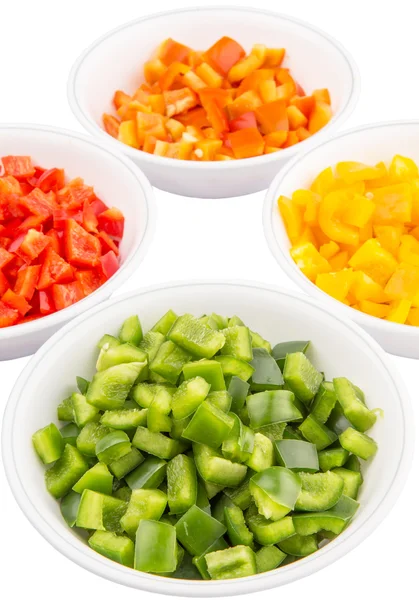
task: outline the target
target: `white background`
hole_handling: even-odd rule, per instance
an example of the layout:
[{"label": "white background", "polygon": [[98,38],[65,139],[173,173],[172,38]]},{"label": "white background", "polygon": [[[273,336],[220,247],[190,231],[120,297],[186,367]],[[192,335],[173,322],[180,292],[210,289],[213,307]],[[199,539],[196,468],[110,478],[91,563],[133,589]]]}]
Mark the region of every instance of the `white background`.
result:
[{"label": "white background", "polygon": [[[116,26],[144,14],[189,5],[219,4],[214,2],[116,0],[75,0],[65,3],[60,0],[30,0],[8,1],[1,2],[0,64],[0,120],[7,122],[31,122],[81,130],[66,103],[66,81],[70,67],[80,52],[96,38]],[[261,223],[263,192],[236,199],[208,200],[177,197],[155,190],[158,218],[155,237],[148,255],[131,280],[120,289],[121,293],[146,285],[179,279],[197,278],[252,279],[293,288],[267,250]],[[336,0],[240,1],[229,0],[228,4],[255,5],[298,17],[320,27],[340,40],[351,52],[360,68],[362,84],[361,100],[346,127],[377,121],[419,118],[416,3],[411,0],[392,2],[377,0],[342,2]],[[265,600],[286,595],[321,600],[335,595],[341,600],[393,597],[406,591],[409,599],[417,596],[417,542],[419,534],[417,511],[419,455],[416,456],[410,479],[395,509],[374,534],[346,557],[322,571],[287,588],[259,593]],[[29,524],[15,503],[0,468],[0,598],[41,597],[45,600],[68,600],[92,598],[112,600],[118,595],[128,600],[152,595],[121,587],[92,575],[60,555]],[[25,358],[0,364],[1,413],[17,377],[29,359]],[[392,361],[400,370],[410,392],[417,418],[418,367],[415,361],[393,357]]]}]

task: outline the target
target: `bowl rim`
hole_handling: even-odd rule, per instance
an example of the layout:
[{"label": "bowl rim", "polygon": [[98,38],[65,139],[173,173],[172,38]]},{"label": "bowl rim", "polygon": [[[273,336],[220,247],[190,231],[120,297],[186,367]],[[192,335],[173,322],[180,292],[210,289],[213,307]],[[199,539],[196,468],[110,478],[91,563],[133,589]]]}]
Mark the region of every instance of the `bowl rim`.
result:
[{"label": "bowl rim", "polygon": [[419,126],[419,120],[396,120],[392,121],[384,121],[362,125],[343,131],[324,141],[307,151],[299,154],[296,158],[288,162],[273,179],[265,195],[262,213],[263,217],[263,227],[267,243],[272,255],[283,270],[298,287],[312,297],[328,305],[342,317],[349,318],[370,331],[377,331],[390,335],[399,334],[415,339],[419,334],[419,328],[410,325],[395,323],[369,315],[345,305],[319,288],[307,278],[289,257],[289,251],[279,241],[274,232],[273,221],[273,207],[280,193],[280,188],[283,181],[294,168],[310,154],[321,151],[324,146],[335,143],[343,138],[370,130],[404,126]]},{"label": "bowl rim", "polygon": [[[210,597],[222,595],[227,596],[263,590],[290,583],[318,571],[342,557],[370,535],[391,510],[405,485],[412,461],[414,445],[414,426],[413,411],[409,395],[400,374],[376,341],[355,323],[330,312],[325,305],[303,294],[263,283],[243,281],[208,280],[200,281],[191,280],[171,282],[151,286],[122,295],[96,306],[59,330],[37,351],[19,376],[12,391],[5,409],[2,430],[2,455],[6,476],[15,499],[28,520],[53,547],[75,563],[106,579],[134,588],[177,596]],[[92,315],[116,306],[127,299],[183,287],[189,288],[200,287],[205,285],[256,289],[262,292],[272,292],[298,300],[327,314],[328,318],[336,320],[339,324],[358,336],[380,362],[393,381],[394,393],[398,398],[403,424],[403,444],[396,473],[383,498],[372,514],[344,540],[337,538],[330,544],[300,562],[288,565],[280,569],[242,579],[211,581],[178,580],[130,570],[109,560],[82,552],[78,540],[73,543],[63,539],[50,523],[40,515],[28,494],[15,466],[13,447],[16,408],[32,373],[54,346],[60,343],[69,330],[89,319]]]},{"label": "bowl rim", "polygon": [[[329,137],[333,129],[342,125],[349,117],[355,108],[360,92],[360,73],[354,59],[347,49],[335,38],[316,26],[299,19],[278,12],[244,6],[218,5],[210,6],[194,6],[171,10],[158,12],[129,21],[114,28],[93,41],[78,57],[71,68],[67,84],[67,98],[72,112],[82,126],[94,136],[103,139],[107,139],[114,148],[118,149],[134,160],[143,160],[147,163],[172,168],[178,167],[198,171],[204,170],[209,171],[248,167],[272,163],[280,158],[287,160],[302,148],[307,149],[316,145],[319,140]],[[78,73],[85,60],[100,44],[119,32],[146,21],[178,14],[203,11],[231,11],[242,13],[259,14],[282,20],[309,30],[323,38],[346,60],[351,74],[351,88],[342,109],[334,114],[328,124],[311,137],[278,153],[273,153],[261,156],[231,161],[178,161],[165,157],[155,156],[141,150],[132,148],[110,136],[86,114],[81,105],[76,90]]]},{"label": "bowl rim", "polygon": [[115,290],[130,277],[144,258],[154,235],[156,216],[154,193],[151,184],[138,166],[111,147],[106,142],[88,135],[70,130],[47,125],[26,123],[0,123],[0,132],[18,130],[35,133],[39,132],[61,136],[74,139],[83,142],[112,156],[112,160],[119,161],[136,179],[143,192],[147,211],[147,219],[142,240],[136,241],[127,260],[123,263],[111,278],[91,294],[77,303],[50,315],[46,315],[36,320],[0,329],[0,343],[7,340],[12,340],[23,337],[50,327],[54,327],[65,321],[73,318],[104,300],[108,299]]}]

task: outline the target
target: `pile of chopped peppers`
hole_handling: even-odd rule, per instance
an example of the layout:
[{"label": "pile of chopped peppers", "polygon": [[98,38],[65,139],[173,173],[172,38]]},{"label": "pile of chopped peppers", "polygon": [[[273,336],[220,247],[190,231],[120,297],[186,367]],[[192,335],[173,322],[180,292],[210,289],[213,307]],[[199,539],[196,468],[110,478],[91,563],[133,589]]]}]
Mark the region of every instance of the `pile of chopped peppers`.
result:
[{"label": "pile of chopped peppers", "polygon": [[407,157],[395,155],[388,167],[382,162],[374,166],[353,162],[341,162],[322,171],[314,180],[309,190],[301,189],[294,192],[291,198],[281,196],[277,201],[292,246],[290,251],[293,259],[302,272],[322,290],[336,299],[366,314],[400,324],[419,326],[419,170],[415,162]]},{"label": "pile of chopped peppers", "polygon": [[95,194],[93,188],[87,185],[79,177],[66,183],[64,170],[57,168],[46,169],[33,165],[30,156],[5,156],[1,160],[0,195],[0,328],[27,322],[53,313],[69,306],[89,295],[110,278],[119,267],[118,248],[123,234],[124,217],[117,208],[108,208]]},{"label": "pile of chopped peppers", "polygon": [[330,96],[327,89],[319,89],[308,95],[282,64],[286,53],[285,48],[269,48],[261,44],[255,44],[248,55],[239,43],[228,37],[223,37],[205,52],[196,51],[169,38],[162,43],[155,58],[144,64],[144,81],[133,95],[117,90],[113,99],[117,115],[103,114],[104,129],[111,135],[127,145],[158,156],[195,161],[217,161],[248,158],[276,152],[305,140],[327,124],[332,116]]},{"label": "pile of chopped peppers", "polygon": [[363,392],[343,376],[328,382],[306,355],[308,341],[280,342],[274,347],[235,316],[229,319],[213,313],[196,319],[188,313],[178,317],[171,309],[144,335],[137,315],[127,318],[117,336],[105,334],[98,344],[99,352],[92,380],[77,376],[78,389],[58,406],[57,420],[68,422],[59,429],[53,422],[33,435],[33,446],[44,464],[51,465],[45,472],[46,489],[60,502],[63,517],[69,526],[88,532],[88,545],[103,556],[139,571],[184,579],[228,579],[249,576],[274,569],[315,552],[321,544],[343,532],[359,508],[357,497],[363,481],[360,462],[373,458],[378,444],[366,433],[376,423],[377,413],[367,408]]}]

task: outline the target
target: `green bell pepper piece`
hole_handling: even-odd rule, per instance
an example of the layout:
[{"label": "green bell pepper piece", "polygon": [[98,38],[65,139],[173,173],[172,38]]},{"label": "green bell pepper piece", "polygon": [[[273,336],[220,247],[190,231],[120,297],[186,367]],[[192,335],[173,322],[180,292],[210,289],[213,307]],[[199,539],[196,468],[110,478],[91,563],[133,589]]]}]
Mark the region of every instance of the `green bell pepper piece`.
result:
[{"label": "green bell pepper piece", "polygon": [[159,349],[166,339],[162,333],[152,331],[148,331],[145,335],[142,340],[139,344],[138,347],[147,354],[149,364],[153,361]]},{"label": "green bell pepper piece", "polygon": [[333,379],[333,383],[338,400],[343,410],[345,416],[348,420],[358,431],[365,432],[369,430],[375,423],[377,418],[376,414],[368,409],[363,402],[359,399],[353,386],[349,380],[343,377]]},{"label": "green bell pepper piece", "polygon": [[250,480],[250,491],[260,513],[267,519],[278,520],[284,517],[294,508],[301,489],[301,480],[299,474],[293,472],[283,467],[270,467],[262,472],[254,474]]},{"label": "green bell pepper piece", "polygon": [[119,535],[106,531],[95,531],[88,541],[89,546],[95,551],[109,559],[128,567],[132,568],[134,563],[134,543],[128,537]]},{"label": "green bell pepper piece", "polygon": [[348,459],[344,465],[345,468],[349,470],[361,473],[361,464],[359,458],[353,454],[351,455],[350,455]]},{"label": "green bell pepper piece", "polygon": [[349,455],[348,451],[340,447],[330,447],[323,450],[318,453],[319,465],[320,469],[324,472],[331,470],[337,467],[342,467],[348,459]]},{"label": "green bell pepper piece", "polygon": [[197,481],[197,488],[196,505],[203,510],[208,514],[211,515],[211,507],[209,499],[204,485],[201,481]]},{"label": "green bell pepper piece", "polygon": [[279,368],[283,371],[285,365],[285,361],[287,354],[291,354],[301,352],[305,354],[310,344],[310,341],[291,341],[287,342],[282,342],[275,345],[272,351],[273,358],[277,361]]},{"label": "green bell pepper piece", "polygon": [[335,432],[338,436],[351,426],[351,424],[344,415],[343,410],[340,404],[337,402],[326,424],[328,428]]},{"label": "green bell pepper piece", "polygon": [[224,458],[215,450],[203,444],[194,443],[193,448],[195,463],[199,474],[203,480],[224,487],[234,487],[240,485],[246,476],[247,468],[246,466],[238,463],[234,463]]},{"label": "green bell pepper piece", "polygon": [[282,423],[275,423],[263,426],[257,429],[257,432],[261,433],[266,437],[270,439],[273,443],[279,440],[282,440],[285,429],[287,425],[285,421]]},{"label": "green bell pepper piece", "polygon": [[132,494],[132,490],[127,486],[122,486],[124,487],[119,488],[113,493],[114,497],[122,500],[128,503],[130,499]]},{"label": "green bell pepper piece", "polygon": [[238,416],[234,413],[230,413],[230,416],[233,421],[233,425],[228,436],[222,443],[222,453],[224,457],[234,462],[245,462],[249,459],[254,449],[254,432],[242,423]]},{"label": "green bell pepper piece", "polygon": [[261,348],[265,349],[270,355],[272,353],[272,349],[271,344],[258,333],[251,330],[250,329],[250,333],[252,342],[252,348],[254,349]]},{"label": "green bell pepper piece", "polygon": [[68,443],[76,447],[77,438],[80,432],[80,428],[74,423],[69,423],[61,428],[60,432],[64,441],[64,444]]},{"label": "green bell pepper piece", "polygon": [[205,558],[206,554],[220,550],[223,550],[229,547],[227,543],[222,536],[209,547],[205,553],[200,556],[197,556],[192,559],[193,564],[198,570],[203,580],[210,580],[211,578],[208,572],[207,565]]},{"label": "green bell pepper piece", "polygon": [[122,408],[131,388],[144,366],[143,362],[134,362],[130,363],[117,365],[96,373],[93,378],[88,390],[86,397],[87,402],[98,409],[105,410],[109,410]]},{"label": "green bell pepper piece", "polygon": [[249,470],[244,480],[238,487],[234,488],[224,488],[224,494],[229,497],[232,502],[237,506],[243,510],[247,509],[253,501],[250,491],[249,484],[250,479],[254,473],[253,471]]},{"label": "green bell pepper piece", "polygon": [[344,486],[342,478],[331,471],[324,473],[300,473],[301,484],[301,489],[294,507],[296,511],[325,511],[336,505],[343,493]]},{"label": "green bell pepper piece", "polygon": [[81,495],[71,490],[67,495],[62,498],[60,506],[61,513],[64,519],[69,526],[70,527],[74,527],[76,521],[79,504],[81,499]]},{"label": "green bell pepper piece", "polygon": [[212,483],[208,481],[202,480],[203,485],[208,498],[210,500],[213,498],[223,490],[225,486],[223,485],[219,485]]},{"label": "green bell pepper piece", "polygon": [[197,477],[195,465],[193,460],[184,454],[179,454],[170,461],[167,466],[168,501],[171,514],[180,514],[185,512],[197,502]]},{"label": "green bell pepper piece", "polygon": [[264,546],[270,546],[290,537],[295,534],[295,530],[292,517],[288,516],[276,521],[267,519],[259,514],[251,514],[246,517],[247,523],[254,536],[254,540],[258,543]]},{"label": "green bell pepper piece", "polygon": [[298,534],[296,534],[279,543],[278,545],[281,551],[282,551],[286,554],[290,554],[294,556],[301,557],[307,556],[313,553],[318,550],[318,544],[316,538],[316,536],[312,535],[303,536]]},{"label": "green bell pepper piece", "polygon": [[100,420],[102,425],[115,429],[128,431],[136,428],[141,425],[145,426],[147,422],[147,409],[141,410],[137,408],[126,409],[124,404],[124,408],[117,410],[113,410],[105,411]]},{"label": "green bell pepper piece", "polygon": [[211,387],[211,391],[222,391],[226,389],[225,382],[221,365],[217,361],[204,359],[196,362],[189,362],[183,366],[183,372],[185,381],[198,376],[206,380]]},{"label": "green bell pepper piece", "polygon": [[236,546],[239,545],[244,545],[252,548],[254,547],[253,540],[253,533],[248,528],[245,522],[243,512],[238,506],[234,506],[232,507],[225,507],[224,511],[225,515],[225,524],[227,528],[227,532],[232,545]]},{"label": "green bell pepper piece", "polygon": [[275,569],[281,565],[285,559],[287,555],[275,546],[261,547],[256,553],[256,558],[257,572],[260,573],[267,572],[271,570]]},{"label": "green bell pepper piece", "polygon": [[312,415],[320,422],[324,424],[328,421],[331,413],[335,406],[337,399],[333,383],[324,381],[322,381],[318,391],[313,401],[310,411]]},{"label": "green bell pepper piece", "polygon": [[250,547],[242,545],[206,554],[205,558],[209,575],[212,579],[219,580],[244,577],[253,575],[257,573],[257,569],[255,553]]},{"label": "green bell pepper piece", "polygon": [[87,397],[79,393],[73,393],[71,397],[72,404],[73,410],[73,418],[78,427],[82,428],[88,423],[92,421],[98,421],[100,417],[99,413],[99,409],[92,405],[87,402]]},{"label": "green bell pepper piece", "polygon": [[303,440],[302,436],[300,434],[294,427],[290,426],[287,425],[284,430],[283,435],[283,439]]},{"label": "green bell pepper piece", "polygon": [[[172,574],[169,576],[176,579],[195,580],[201,580],[203,579],[199,571],[193,562],[193,558],[189,554],[184,552],[183,558],[180,564],[178,564],[176,571]],[[178,549],[182,547],[178,545]]]},{"label": "green bell pepper piece", "polygon": [[97,422],[88,422],[81,430],[76,440],[76,448],[83,454],[90,457],[96,457],[96,445],[98,441],[110,433],[111,430]]},{"label": "green bell pepper piece", "polygon": [[250,364],[251,364],[254,369],[251,381],[251,389],[254,391],[258,391],[277,390],[285,383],[281,371],[276,362],[266,349],[262,348],[253,348],[253,358]]},{"label": "green bell pepper piece", "polygon": [[44,464],[48,464],[56,461],[63,454],[65,443],[62,435],[54,423],[50,423],[50,424],[36,432],[32,437],[32,441],[35,449],[39,457]]},{"label": "green bell pepper piece", "polygon": [[163,390],[169,393],[173,396],[176,390],[176,387],[161,384],[149,383],[142,382],[135,385],[132,389],[130,393],[130,397],[136,402],[136,404],[143,408],[149,408],[157,395]]},{"label": "green bell pepper piece", "polygon": [[123,478],[137,467],[144,462],[145,459],[141,452],[135,448],[131,448],[131,451],[120,458],[110,463],[109,466],[110,471],[119,479]]},{"label": "green bell pepper piece", "polygon": [[367,460],[375,455],[378,449],[377,443],[370,437],[366,434],[358,431],[352,428],[349,428],[339,436],[339,440],[343,448],[362,459]]},{"label": "green bell pepper piece", "polygon": [[294,394],[286,390],[274,390],[272,391],[260,392],[247,397],[246,401],[251,427],[257,429],[263,426],[275,423],[287,422],[301,420],[302,416],[301,412],[297,409],[294,403]]},{"label": "green bell pepper piece", "polygon": [[81,494],[86,489],[92,490],[98,492],[108,495],[112,494],[113,477],[104,463],[99,462],[86,472],[82,476],[72,488],[74,492]]},{"label": "green bell pepper piece", "polygon": [[147,410],[147,428],[152,432],[170,432],[172,427],[172,421],[169,416],[171,411],[172,395],[167,389],[162,388],[155,396],[150,406]]},{"label": "green bell pepper piece", "polygon": [[212,516],[218,521],[224,525],[226,525],[225,514],[225,508],[231,507],[235,506],[229,497],[222,492],[217,498],[215,502],[212,506]]},{"label": "green bell pepper piece", "polygon": [[246,381],[251,377],[255,370],[254,366],[253,366],[247,362],[232,356],[222,354],[213,358],[221,365],[224,377],[233,376],[238,376],[241,380]]},{"label": "green bell pepper piece", "polygon": [[192,415],[199,406],[206,398],[210,391],[210,384],[200,376],[184,380],[173,395],[172,404],[173,419],[180,420]]},{"label": "green bell pepper piece", "polygon": [[81,394],[85,395],[90,384],[90,382],[84,378],[77,375],[76,380],[76,384],[78,389]]},{"label": "green bell pepper piece", "polygon": [[219,447],[228,436],[233,426],[234,421],[231,417],[220,410],[210,402],[204,400],[200,405],[195,412],[191,420],[183,432],[182,437],[195,442],[207,445],[215,449]]},{"label": "green bell pepper piece", "polygon": [[87,529],[104,530],[118,532],[122,532],[120,521],[124,514],[127,508],[127,503],[111,496],[102,494],[91,490],[85,489],[82,494],[77,514],[76,522],[76,526],[82,528]]},{"label": "green bell pepper piece", "polygon": [[132,441],[133,446],[148,453],[160,458],[169,460],[178,454],[182,453],[188,446],[188,443],[170,438],[161,433],[150,432],[147,428],[139,426]]},{"label": "green bell pepper piece", "polygon": [[225,339],[223,333],[214,330],[201,322],[196,318],[189,314],[184,314],[176,320],[168,334],[168,339],[177,344],[189,353],[195,356],[210,359],[225,345]]},{"label": "green bell pepper piece", "polygon": [[163,481],[166,475],[166,468],[167,464],[165,460],[160,459],[153,456],[149,456],[142,463],[125,477],[126,482],[132,490],[141,488],[146,489],[158,488]]},{"label": "green bell pepper piece", "polygon": [[134,537],[140,522],[144,519],[150,519],[158,521],[165,511],[167,503],[167,498],[166,494],[159,490],[155,489],[135,489],[132,492],[127,509],[121,520],[121,525],[123,529],[131,538]]},{"label": "green bell pepper piece", "polygon": [[143,363],[143,370],[147,367],[148,358],[146,353],[130,343],[124,343],[117,346],[106,348],[108,349],[103,348],[100,352],[96,365],[97,371],[102,371],[116,365],[128,363]]},{"label": "green bell pepper piece", "polygon": [[121,343],[119,339],[114,336],[108,334],[104,334],[97,344],[97,348],[101,349],[107,347],[105,348],[117,346]]},{"label": "green bell pepper piece", "polygon": [[176,571],[178,559],[177,552],[176,531],[174,526],[164,523],[152,520],[142,520],[139,525],[136,534],[134,568],[140,571],[152,573],[170,573]]},{"label": "green bell pepper piece", "polygon": [[232,398],[231,411],[236,413],[244,407],[250,386],[249,384],[238,377],[237,376],[233,376],[228,386],[228,391]]},{"label": "green bell pepper piece", "polygon": [[131,451],[131,443],[127,434],[123,431],[117,430],[113,430],[99,440],[96,444],[95,452],[96,452],[97,459],[107,465],[117,460],[127,454]]},{"label": "green bell pepper piece", "polygon": [[308,359],[303,352],[294,352],[296,353],[287,354],[284,367],[283,374],[284,379],[288,386],[301,401],[308,403],[313,399],[316,394],[323,379],[323,375],[316,369]]},{"label": "green bell pepper piece", "polygon": [[229,413],[231,406],[232,402],[232,398],[228,391],[216,391],[214,392],[210,392],[207,397],[208,402],[212,404],[220,410],[225,413]]},{"label": "green bell pepper piece", "polygon": [[345,468],[336,468],[331,471],[343,479],[344,484],[343,491],[343,495],[344,495],[355,500],[357,500],[360,488],[363,482],[362,476],[360,472],[356,472]]},{"label": "green bell pepper piece", "polygon": [[155,357],[149,366],[149,370],[163,377],[172,384],[176,384],[184,365],[189,362],[191,358],[191,354],[187,352],[182,348],[174,343],[174,342],[170,340],[164,342],[159,348]]},{"label": "green bell pepper piece", "polygon": [[126,319],[123,323],[119,333],[119,339],[122,344],[129,343],[135,346],[139,345],[143,338],[143,333],[141,324],[139,319],[137,315],[132,315]]},{"label": "green bell pepper piece", "polygon": [[195,556],[198,556],[206,552],[211,545],[226,532],[226,527],[195,505],[190,508],[179,520],[176,524],[176,532],[177,538],[189,553]]},{"label": "green bell pepper piece", "polygon": [[314,417],[310,414],[299,427],[299,430],[303,435],[306,440],[316,445],[318,452],[329,446],[337,440],[337,435]]},{"label": "green bell pepper piece", "polygon": [[151,329],[152,332],[158,332],[166,336],[177,319],[179,317],[170,308],[156,323]]},{"label": "green bell pepper piece", "polygon": [[54,465],[45,472],[45,480],[47,489],[50,494],[58,500],[70,492],[73,486],[88,469],[88,463],[81,453],[74,447],[67,443],[60,458],[56,461]]},{"label": "green bell pepper piece", "polygon": [[170,437],[177,440],[182,440],[183,432],[189,423],[192,417],[191,416],[183,419],[179,420],[172,419],[172,427],[170,433]]},{"label": "green bell pepper piece", "polygon": [[[339,501],[334,507],[327,511],[297,514],[293,515],[293,520],[295,528],[298,534],[303,536],[307,536],[315,534],[323,530],[329,531],[337,535],[341,533],[346,526],[352,519],[359,507],[359,503],[349,497],[342,495]],[[294,551],[290,550],[290,553],[296,554]],[[287,550],[281,548],[286,552]]]},{"label": "green bell pepper piece", "polygon": [[296,472],[303,471],[310,473],[316,473],[319,469],[319,460],[317,450],[315,445],[305,441],[285,439],[287,440],[277,440],[274,444],[278,464],[291,470]]},{"label": "green bell pepper piece", "polygon": [[254,448],[250,458],[246,462],[247,466],[254,471],[260,472],[274,465],[274,447],[272,441],[267,437],[260,433],[255,433],[254,442]]},{"label": "green bell pepper piece", "polygon": [[221,349],[221,355],[229,355],[249,363],[253,359],[252,341],[249,329],[246,327],[238,324],[237,326],[229,327],[221,331],[225,339],[225,343]]},{"label": "green bell pepper piece", "polygon": [[63,421],[73,421],[74,418],[73,407],[71,396],[69,396],[60,403],[57,408],[57,416],[58,420]]}]

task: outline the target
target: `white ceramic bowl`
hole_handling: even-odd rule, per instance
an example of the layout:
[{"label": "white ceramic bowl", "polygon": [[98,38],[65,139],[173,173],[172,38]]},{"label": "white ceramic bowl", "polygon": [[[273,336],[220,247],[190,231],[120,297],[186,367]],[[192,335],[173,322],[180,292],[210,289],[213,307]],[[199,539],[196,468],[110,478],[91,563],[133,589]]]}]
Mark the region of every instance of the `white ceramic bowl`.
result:
[{"label": "white ceramic bowl", "polygon": [[343,318],[351,318],[367,331],[390,353],[410,358],[419,358],[419,328],[412,326],[393,323],[363,313],[345,305],[322,291],[303,274],[291,258],[289,251],[291,245],[286,232],[284,224],[277,207],[277,200],[280,195],[290,195],[295,189],[307,187],[321,170],[340,161],[351,160],[375,164],[380,161],[389,162],[395,154],[401,154],[412,158],[419,164],[419,121],[403,121],[368,125],[344,132],[312,149],[291,162],[274,179],[266,195],[263,213],[265,235],[271,251],[281,267],[287,274],[302,290],[318,299]]},{"label": "white ceramic bowl", "polygon": [[[309,147],[328,136],[346,120],[354,108],[359,93],[359,76],[352,58],[340,44],[327,34],[310,25],[287,16],[251,8],[225,7],[204,7],[177,10],[144,17],[121,26],[100,38],[84,51],[73,66],[68,83],[68,96],[71,108],[79,121],[92,135],[104,137],[138,164],[154,186],[170,192],[192,197],[214,198],[244,195],[267,188],[273,177],[284,164],[301,149]],[[112,100],[115,90],[120,89],[133,93],[142,81],[142,66],[153,54],[160,43],[167,37],[172,37],[197,49],[206,49],[223,35],[233,36],[248,52],[256,42],[275,47],[281,46],[287,49],[285,65],[290,67],[296,78],[307,91],[322,87],[330,88],[334,116],[331,122],[311,139],[283,151],[265,156],[242,160],[219,162],[192,162],[157,157],[129,147],[108,136],[102,126],[102,113],[113,111]]]},{"label": "white ceramic bowl", "polygon": [[65,173],[68,178],[83,177],[86,183],[93,186],[97,194],[107,205],[119,208],[125,216],[125,230],[120,249],[121,264],[119,269],[103,286],[81,301],[61,311],[34,321],[0,329],[0,360],[11,359],[32,354],[54,333],[66,322],[109,297],[136,269],[144,257],[153,232],[154,218],[154,201],[152,188],[146,178],[134,164],[114,151],[99,140],[70,131],[44,126],[17,124],[12,125],[2,124],[0,128],[0,156],[17,154],[30,155],[35,163],[48,168],[57,166],[65,169]]},{"label": "white ceramic bowl", "polygon": [[[82,315],[55,334],[34,356],[21,375],[10,397],[4,417],[2,436],[2,454],[7,476],[16,499],[28,519],[53,546],[76,563],[97,574],[116,582],[139,589],[173,595],[199,597],[225,596],[262,590],[286,584],[310,574],[330,564],[355,547],[373,531],[390,510],[400,493],[407,476],[412,454],[413,438],[413,420],[409,401],[404,385],[386,355],[374,340],[349,320],[343,320],[309,297],[257,284],[241,283],[182,282],[143,290],[111,300]],[[63,521],[58,504],[45,490],[43,470],[30,442],[33,432],[51,421],[56,422],[56,409],[59,399],[67,396],[74,387],[76,375],[91,377],[95,362],[95,342],[106,332],[116,334],[123,319],[138,312],[146,330],[170,307],[179,313],[190,312],[197,315],[213,311],[228,315],[237,314],[252,328],[273,342],[296,339],[312,339],[311,359],[326,372],[328,378],[345,374],[365,391],[369,407],[383,407],[386,418],[378,420],[371,433],[380,446],[375,459],[365,466],[365,481],[360,497],[361,506],[353,522],[339,537],[311,556],[278,570],[247,578],[224,581],[188,581],[145,574],[114,563],[91,550]]]}]

